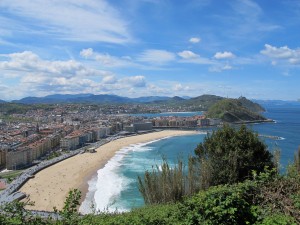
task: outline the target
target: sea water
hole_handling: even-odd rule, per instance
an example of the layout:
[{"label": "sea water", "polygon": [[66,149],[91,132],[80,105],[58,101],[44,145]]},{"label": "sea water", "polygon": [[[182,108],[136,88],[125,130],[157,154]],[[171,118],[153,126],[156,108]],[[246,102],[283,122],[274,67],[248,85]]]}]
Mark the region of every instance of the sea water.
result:
[{"label": "sea water", "polygon": [[144,205],[144,201],[138,189],[137,180],[138,176],[142,176],[146,170],[152,170],[153,166],[160,166],[163,160],[166,159],[170,166],[174,166],[180,156],[182,156],[187,160],[189,155],[194,155],[194,150],[200,142],[202,142],[206,134],[207,133],[201,132],[197,134],[182,136],[168,137],[145,143],[131,145],[123,148],[118,151],[113,158],[111,158],[104,168],[100,169],[95,177],[89,181],[89,190],[85,199],[80,208],[80,212],[85,213],[90,213],[94,210],[98,211],[115,212],[113,211],[123,212]]},{"label": "sea water", "polygon": [[293,162],[294,155],[300,145],[300,104],[295,105],[271,105],[265,106],[267,111],[264,115],[268,118],[275,120],[275,123],[268,123],[256,124],[251,126],[253,130],[263,135],[267,135],[276,136],[281,138],[281,140],[276,140],[265,138],[263,138],[265,142],[268,146],[270,151],[277,149],[279,149],[281,153],[280,162],[283,171],[289,163]]},{"label": "sea water", "polygon": [[[160,165],[163,157],[167,159],[171,166],[175,164],[179,155],[187,160],[188,156],[194,154],[194,150],[199,143],[202,142],[206,134],[201,133],[194,135],[180,136],[165,138],[146,143],[131,145],[121,149],[98,173],[93,179],[89,181],[89,192],[79,210],[83,213],[92,213],[91,204],[95,210],[114,212],[128,211],[130,209],[144,205],[143,199],[138,190],[137,177],[143,175],[146,170],[151,170],[153,166]],[[294,154],[300,144],[300,105],[286,106],[280,106],[265,106],[267,110],[265,116],[276,121],[273,123],[266,123],[249,125],[254,131],[262,135],[280,137],[280,141],[268,138],[262,138],[270,150],[281,149],[281,158],[280,162],[283,170],[293,160]]]}]

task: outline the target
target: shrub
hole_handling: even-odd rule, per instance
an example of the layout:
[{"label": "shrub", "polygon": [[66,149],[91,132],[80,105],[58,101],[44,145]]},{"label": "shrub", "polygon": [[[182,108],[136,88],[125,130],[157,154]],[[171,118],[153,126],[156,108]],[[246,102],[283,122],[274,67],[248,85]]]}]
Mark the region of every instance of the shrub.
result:
[{"label": "shrub", "polygon": [[199,191],[199,172],[199,167],[196,162],[194,158],[190,157],[188,164],[188,170],[186,174],[182,160],[178,159],[177,165],[173,168],[170,167],[166,160],[163,161],[161,168],[157,166],[152,168],[152,171],[146,171],[143,178],[139,176],[138,179],[139,190],[143,197],[146,204],[154,204],[176,202],[181,200],[184,196],[188,196],[193,194]]},{"label": "shrub", "polygon": [[256,185],[254,182],[246,182],[242,183],[233,185],[222,185],[209,188],[207,191],[202,191],[191,198],[190,198],[183,202],[180,208],[181,216],[185,220],[185,224],[225,224],[253,224],[256,220],[256,215],[254,212],[252,204],[253,194],[255,193]]},{"label": "shrub", "polygon": [[243,124],[239,129],[235,129],[226,124],[223,128],[216,131],[206,137],[203,142],[199,144],[195,150],[196,156],[200,162],[201,169],[200,170],[201,188],[205,189],[210,186],[222,184],[231,184],[243,181],[251,177],[252,172],[254,169],[258,173],[263,172],[266,166],[270,169],[274,168],[275,166],[272,160],[272,154],[267,149],[266,145],[259,139],[257,134],[254,133],[245,126]]}]

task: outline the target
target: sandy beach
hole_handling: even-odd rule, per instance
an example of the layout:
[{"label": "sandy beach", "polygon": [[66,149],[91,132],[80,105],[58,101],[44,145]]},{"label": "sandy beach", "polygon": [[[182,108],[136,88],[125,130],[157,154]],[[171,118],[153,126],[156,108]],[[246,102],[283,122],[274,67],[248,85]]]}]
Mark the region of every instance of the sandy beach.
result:
[{"label": "sandy beach", "polygon": [[104,167],[108,160],[113,157],[116,152],[122,148],[132,144],[143,143],[169,136],[186,135],[196,133],[196,131],[163,130],[165,131],[156,132],[140,135],[123,138],[110,142],[98,148],[96,153],[88,153],[80,154],[56,164],[43,170],[36,174],[34,178],[29,180],[20,190],[28,195],[31,201],[32,201],[36,204],[27,208],[30,209],[52,211],[54,206],[58,209],[62,209],[66,197],[70,189],[79,189],[82,193],[82,200],[84,199],[87,191],[88,185],[87,183],[98,170]]}]

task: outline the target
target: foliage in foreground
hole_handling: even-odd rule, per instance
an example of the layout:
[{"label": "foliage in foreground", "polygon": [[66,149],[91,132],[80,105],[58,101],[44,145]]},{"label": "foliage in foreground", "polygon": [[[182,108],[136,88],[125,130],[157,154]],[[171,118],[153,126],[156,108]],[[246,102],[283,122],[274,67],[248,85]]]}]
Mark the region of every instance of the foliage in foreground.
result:
[{"label": "foliage in foreground", "polygon": [[0,224],[42,224],[73,225],[100,224],[178,224],[202,224],[211,225],[218,224],[223,225],[232,224],[243,225],[241,224],[269,225],[273,224],[286,225],[300,224],[300,176],[296,166],[290,166],[286,175],[279,175],[274,173],[274,169],[258,174],[253,172],[254,179],[230,185],[229,184],[214,186],[200,192],[177,203],[151,205],[136,209],[126,213],[100,213],[97,215],[92,215],[80,216],[76,209],[79,204],[80,192],[77,190],[70,191],[64,208],[58,212],[60,216],[60,220],[49,218],[39,218],[24,210],[25,203],[19,202],[11,203],[3,208],[0,215]]},{"label": "foliage in foreground", "polygon": [[153,167],[152,171],[146,171],[144,177],[138,177],[138,186],[146,204],[155,204],[175,202],[181,201],[185,196],[190,196],[195,193],[199,191],[199,166],[197,161],[192,157],[190,157],[188,163],[188,171],[185,171],[184,165],[181,159],[179,159],[175,167],[171,168],[166,160],[163,160],[161,167]]},{"label": "foliage in foreground", "polygon": [[225,124],[222,129],[217,130],[210,135],[206,136],[203,142],[199,144],[195,150],[195,154],[200,161],[201,178],[201,189],[205,189],[211,186],[222,184],[232,184],[243,181],[252,177],[252,171],[256,171],[258,173],[263,172],[265,167],[271,169],[275,167],[272,154],[268,150],[266,145],[261,141],[256,133],[254,133],[243,124],[238,130]]},{"label": "foliage in foreground", "polygon": [[[95,216],[86,216],[82,218],[82,224],[97,224],[208,224],[218,224],[222,225],[233,224],[255,224],[272,225],[270,224],[291,225],[300,223],[300,178],[299,173],[295,174],[291,173],[283,176],[274,174],[274,169],[258,174],[254,172],[254,180],[250,180],[230,185],[226,184],[212,187],[207,190],[201,191],[195,195],[187,198],[179,203],[164,204],[152,205],[141,208],[128,213],[118,214],[102,214]],[[295,168],[291,167],[292,171]]]},{"label": "foliage in foreground", "polygon": [[245,126],[241,126],[238,130],[227,125],[216,131],[206,137],[203,142],[199,144],[195,150],[196,156],[189,158],[187,171],[184,171],[184,166],[182,160],[178,160],[177,165],[172,169],[164,159],[161,167],[153,167],[152,171],[146,171],[143,177],[138,177],[139,189],[143,197],[146,204],[152,204],[176,202],[181,201],[184,196],[190,196],[196,193],[200,190],[205,190],[212,186],[223,184],[232,184],[241,182],[247,179],[252,179],[252,170],[259,174],[263,172],[265,167],[272,169],[276,167],[271,153],[267,150],[267,146],[259,139],[258,135],[254,133]]}]

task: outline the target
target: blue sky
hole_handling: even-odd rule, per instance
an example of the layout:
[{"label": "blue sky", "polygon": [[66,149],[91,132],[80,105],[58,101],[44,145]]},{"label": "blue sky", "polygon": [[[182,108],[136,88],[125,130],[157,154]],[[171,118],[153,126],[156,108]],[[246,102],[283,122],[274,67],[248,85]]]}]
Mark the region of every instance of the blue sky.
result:
[{"label": "blue sky", "polygon": [[266,99],[296,100],[300,98],[300,0],[230,0],[226,1],[216,0],[114,0],[110,1],[88,0],[0,0],[0,99],[9,100],[30,96],[43,96],[51,94],[74,94],[78,93],[111,94],[133,97],[156,95],[163,96],[198,96],[204,94],[212,94],[231,97],[245,96],[249,98]]}]

